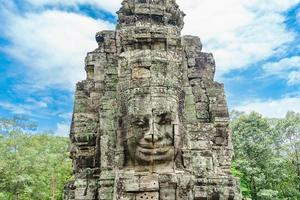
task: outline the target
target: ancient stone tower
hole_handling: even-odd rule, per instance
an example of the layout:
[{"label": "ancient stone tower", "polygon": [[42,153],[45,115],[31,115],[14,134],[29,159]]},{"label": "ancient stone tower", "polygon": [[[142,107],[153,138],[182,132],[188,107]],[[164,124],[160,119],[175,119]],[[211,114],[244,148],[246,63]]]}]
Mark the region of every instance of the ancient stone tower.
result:
[{"label": "ancient stone tower", "polygon": [[87,79],[77,84],[74,111],[70,137],[72,142],[71,155],[73,161],[75,180],[66,185],[64,199],[69,200],[241,200],[238,183],[230,174],[231,159],[233,152],[230,133],[228,127],[229,119],[223,85],[214,81],[215,63],[212,54],[201,52],[202,46],[199,38],[194,36],[181,36],[184,13],[180,11],[178,6],[174,0],[124,0],[118,14],[119,18],[116,31],[103,31],[95,36],[99,46],[95,51],[88,53],[86,60]]}]

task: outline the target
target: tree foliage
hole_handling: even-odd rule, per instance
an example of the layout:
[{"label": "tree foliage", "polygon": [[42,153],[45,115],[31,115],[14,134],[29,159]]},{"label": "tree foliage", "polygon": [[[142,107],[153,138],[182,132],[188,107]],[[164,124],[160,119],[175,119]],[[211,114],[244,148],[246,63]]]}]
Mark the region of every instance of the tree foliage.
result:
[{"label": "tree foliage", "polygon": [[299,170],[300,166],[299,159],[299,145],[300,115],[295,113],[289,112],[284,119],[272,120],[263,117],[259,114],[254,112],[248,115],[240,113],[238,117],[233,118],[231,125],[233,136],[233,140],[235,151],[235,156],[232,170],[234,175],[240,177],[241,183],[241,188],[244,196],[254,200],[283,199],[295,200],[300,198],[299,185],[300,181]]},{"label": "tree foliage", "polygon": [[[300,113],[289,112],[284,119],[268,119],[255,112],[248,115],[240,112],[234,112],[232,116],[232,120],[231,124],[235,154],[232,171],[234,175],[240,178],[242,192],[245,198],[256,200],[296,200],[300,199]],[[68,158],[69,138],[56,137],[50,134],[39,134],[31,132],[37,128],[35,124],[29,122],[26,118],[18,117],[12,119],[0,118],[0,200],[61,200],[64,184],[71,178],[71,160]]]},{"label": "tree foliage", "polygon": [[62,188],[71,175],[71,164],[68,155],[68,147],[69,143],[67,138],[63,138],[45,134],[30,134],[25,131],[29,129],[32,130],[33,126],[24,119],[20,121],[5,119],[1,119],[2,135],[0,138],[0,200],[8,200],[13,199],[28,200],[41,199],[45,200],[50,199],[57,200],[61,199]]}]

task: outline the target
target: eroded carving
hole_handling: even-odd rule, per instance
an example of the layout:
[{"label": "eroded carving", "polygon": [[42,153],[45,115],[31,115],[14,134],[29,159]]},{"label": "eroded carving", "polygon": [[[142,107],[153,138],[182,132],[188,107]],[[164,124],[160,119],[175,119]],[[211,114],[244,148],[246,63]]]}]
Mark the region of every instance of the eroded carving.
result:
[{"label": "eroded carving", "polygon": [[211,53],[203,53],[200,38],[192,36],[181,36],[184,15],[174,0],[124,0],[118,13],[119,19],[116,31],[103,31],[96,34],[96,40],[99,47],[94,51],[87,54],[86,62],[87,79],[77,84],[74,111],[70,135],[72,143],[71,156],[73,160],[75,180],[65,187],[64,200],[203,200],[207,199],[222,200],[242,200],[237,181],[230,173],[230,168],[233,150],[231,143],[231,136],[228,128],[229,119],[223,85],[214,81],[215,67],[215,62]]}]

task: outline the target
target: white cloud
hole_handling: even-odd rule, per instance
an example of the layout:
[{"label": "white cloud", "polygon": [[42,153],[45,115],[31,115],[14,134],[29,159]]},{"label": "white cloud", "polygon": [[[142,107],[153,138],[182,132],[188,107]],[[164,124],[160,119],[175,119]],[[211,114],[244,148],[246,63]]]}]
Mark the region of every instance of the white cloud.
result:
[{"label": "white cloud", "polygon": [[280,61],[276,62],[267,63],[263,65],[263,69],[269,73],[275,73],[275,74],[283,72],[281,71],[289,70],[295,68],[300,68],[300,56],[293,56],[293,57],[281,59]]},{"label": "white cloud", "polygon": [[35,99],[31,98],[27,98],[26,101],[26,102],[31,104],[32,105],[37,108],[47,108],[48,106],[48,104],[44,101],[39,101]]},{"label": "white cloud", "polygon": [[12,103],[4,101],[0,101],[0,107],[11,112],[11,113],[19,115],[19,114],[22,115],[24,114],[32,116],[34,115],[33,112],[37,110],[44,110],[48,108],[48,104],[47,103],[43,101],[39,101],[35,99],[31,98],[27,98],[25,101],[25,103]]},{"label": "white cloud", "polygon": [[62,113],[58,115],[59,117],[65,120],[69,121],[72,117],[72,114],[74,113],[69,113],[71,112],[67,113]]},{"label": "white cloud", "polygon": [[96,48],[96,43],[94,37],[95,33],[101,30],[112,28],[112,25],[105,21],[97,20],[78,14],[52,10],[48,10],[41,13],[28,13],[24,16],[13,15],[7,16],[9,21],[8,26],[4,28],[6,35],[12,43],[5,50],[9,55],[28,67],[31,74],[32,83],[42,86],[57,85],[67,89],[73,89],[77,81],[83,79],[85,75],[84,70],[84,58],[87,52]]},{"label": "white cloud", "polygon": [[249,65],[265,59],[272,55],[285,43],[293,41],[294,37],[293,33],[287,31],[284,24],[284,19],[283,12],[292,6],[297,4],[300,0],[267,0],[263,1],[259,0],[203,0],[199,1],[191,0],[178,0],[182,10],[187,14],[185,20],[186,24],[183,33],[188,34],[197,35],[201,37],[206,51],[211,51],[215,55],[217,66],[217,71],[220,75],[234,69],[244,68]]},{"label": "white cloud", "polygon": [[23,106],[17,105],[7,102],[0,102],[0,107],[11,112],[11,113],[19,115],[19,114],[21,115],[25,114],[29,114],[29,111],[25,108]]},{"label": "white cloud", "polygon": [[272,62],[264,64],[262,68],[265,70],[266,74],[266,76],[275,75],[283,79],[286,79],[290,85],[300,84],[300,56],[292,56],[294,57],[284,58],[276,62]]},{"label": "white cloud", "polygon": [[[292,6],[297,4],[300,0],[278,0],[274,2],[273,0],[266,0],[262,2],[261,0],[203,0],[199,1],[191,0],[177,0],[182,9],[187,15],[185,19],[186,24],[183,33],[188,34],[197,35],[201,37],[203,41],[205,49],[214,53],[218,67],[218,72],[220,75],[234,69],[244,68],[251,64],[258,62],[274,54],[278,47],[294,39],[294,34],[285,29],[283,12]],[[113,1],[105,0],[25,0],[35,6],[55,5],[68,6],[75,6],[87,4],[102,8],[114,13],[119,9],[122,0],[115,0]]]},{"label": "white cloud", "polygon": [[[235,69],[244,68],[259,61],[263,60],[272,55],[284,44],[294,39],[294,34],[285,29],[283,12],[300,1],[300,0],[279,0],[275,1],[269,0],[203,0],[199,1],[191,0],[177,0],[182,9],[187,15],[185,19],[186,24],[183,33],[201,36],[204,46],[204,50],[213,52],[216,59],[218,76]],[[114,29],[113,25],[101,20],[96,20],[89,17],[73,13],[54,10],[47,10],[36,13],[26,13],[21,16],[13,14],[6,16],[9,23],[1,28],[6,31],[6,35],[12,43],[6,50],[11,56],[33,69],[31,78],[36,85],[46,86],[53,85],[59,85],[70,90],[74,88],[75,83],[79,80],[84,79],[84,57],[87,52],[93,50],[96,46],[94,39],[94,33],[104,29]],[[120,7],[121,0],[25,0],[34,7],[46,9],[46,5],[61,6],[75,6],[87,4],[115,13]],[[292,75],[291,79],[295,79],[296,75]]]},{"label": "white cloud", "polygon": [[25,0],[29,3],[35,6],[45,6],[49,5],[56,6],[76,6],[80,5],[87,4],[98,7],[98,8],[102,8],[108,11],[114,12],[119,9],[121,4],[121,0]]},{"label": "white cloud", "polygon": [[56,127],[55,134],[56,136],[67,137],[69,136],[70,129],[70,125],[68,124],[66,124],[58,123]]},{"label": "white cloud", "polygon": [[288,76],[288,84],[291,85],[296,85],[300,84],[300,71],[295,71],[291,72]]},{"label": "white cloud", "polygon": [[246,103],[242,105],[235,107],[234,110],[243,111],[247,113],[254,111],[258,112],[267,117],[272,118],[281,118],[285,117],[286,113],[289,111],[300,112],[300,97],[286,97],[286,98],[275,100],[271,100],[261,101],[263,100],[254,101],[250,103]]}]

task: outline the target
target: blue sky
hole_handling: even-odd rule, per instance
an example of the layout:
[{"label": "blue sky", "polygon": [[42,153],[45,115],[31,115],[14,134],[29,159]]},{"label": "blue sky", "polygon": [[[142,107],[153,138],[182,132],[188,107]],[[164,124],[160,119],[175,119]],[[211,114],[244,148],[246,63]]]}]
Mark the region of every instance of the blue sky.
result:
[{"label": "blue sky", "polygon": [[[115,13],[119,8],[121,0],[2,0],[0,4],[0,21],[1,25],[0,34],[0,116],[6,116],[23,115],[27,116],[39,125],[39,132],[48,130],[60,135],[67,135],[72,112],[75,83],[85,78],[84,65],[84,58],[87,52],[96,48],[94,37],[95,33],[102,30],[114,28],[116,21]],[[182,10],[187,14],[183,34],[197,35],[201,38],[204,47],[203,51],[214,53],[217,65],[216,80],[225,83],[227,97],[230,108],[248,112],[255,110],[268,117],[283,117],[289,109],[300,113],[300,0],[198,0],[177,0]]]}]

